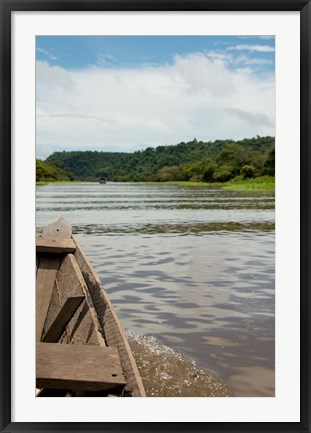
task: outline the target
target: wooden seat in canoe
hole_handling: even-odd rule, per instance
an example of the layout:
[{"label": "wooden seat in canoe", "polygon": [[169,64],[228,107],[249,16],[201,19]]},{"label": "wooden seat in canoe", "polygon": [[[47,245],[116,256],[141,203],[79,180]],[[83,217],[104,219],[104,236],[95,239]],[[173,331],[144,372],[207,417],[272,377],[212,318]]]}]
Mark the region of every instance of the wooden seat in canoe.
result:
[{"label": "wooden seat in canoe", "polygon": [[68,395],[77,397],[90,396],[146,396],[145,391],[130,347],[123,330],[109,299],[97,276],[77,242],[72,236],[71,226],[63,217],[44,228],[41,236],[36,237],[36,256],[37,260],[36,287],[36,395],[42,397]]},{"label": "wooden seat in canoe", "polygon": [[117,348],[113,347],[102,347],[94,345],[81,345],[49,343],[37,343],[37,347],[36,384],[37,388],[62,389],[69,389],[89,391],[100,391],[110,389],[124,387],[127,383],[124,377]]}]

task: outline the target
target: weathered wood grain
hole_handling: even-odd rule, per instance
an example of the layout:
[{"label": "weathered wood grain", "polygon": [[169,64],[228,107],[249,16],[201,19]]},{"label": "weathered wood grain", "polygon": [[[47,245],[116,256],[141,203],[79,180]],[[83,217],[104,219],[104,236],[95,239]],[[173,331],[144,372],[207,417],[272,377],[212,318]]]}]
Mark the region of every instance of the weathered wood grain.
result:
[{"label": "weathered wood grain", "polygon": [[[42,256],[39,261],[36,278],[36,340],[40,341],[43,331],[55,282],[56,277],[60,264],[60,258],[58,257],[47,258]],[[71,226],[64,218],[60,218],[60,219],[46,227],[43,231],[42,238],[71,238],[72,231]]]},{"label": "weathered wood grain", "polygon": [[[67,389],[72,396],[102,395],[145,396],[144,388],[135,361],[124,332],[98,277],[78,245],[72,253],[60,248],[66,245],[74,248],[76,243],[72,236],[71,226],[63,217],[46,227],[38,243],[37,254],[38,262],[37,281],[37,368],[37,388],[43,389],[39,396],[48,396],[45,391],[60,393]],[[80,306],[74,306],[71,299],[80,298]],[[42,331],[38,330],[39,323]],[[45,268],[43,273],[41,267]]]},{"label": "weathered wood grain", "polygon": [[74,242],[72,238],[67,239],[61,238],[51,238],[37,237],[36,240],[36,249],[37,253],[51,253],[55,254],[64,253],[72,253],[75,251],[76,247]]},{"label": "weathered wood grain", "polygon": [[52,296],[45,327],[44,332],[49,328],[56,319],[68,297],[81,296],[85,296],[85,301],[83,301],[68,324],[68,328],[62,340],[63,342],[82,343],[96,343],[105,347],[106,344],[101,332],[99,322],[82,274],[73,254],[67,254],[63,259],[57,277],[57,281]]},{"label": "weathered wood grain", "polygon": [[40,341],[44,327],[49,306],[57,273],[59,268],[60,263],[60,259],[52,257],[48,259],[43,256],[40,260],[36,278],[36,340]]},{"label": "weathered wood grain", "polygon": [[42,237],[49,238],[71,238],[72,233],[72,229],[70,224],[62,217],[56,221],[50,224],[44,229],[42,233]]},{"label": "weathered wood grain", "polygon": [[76,244],[76,251],[74,255],[81,271],[87,284],[88,290],[92,298],[101,328],[104,329],[105,338],[108,346],[117,346],[121,360],[122,367],[127,380],[127,389],[131,392],[133,396],[146,396],[145,390],[134,358],[130,347],[119,320],[115,312],[107,294],[101,285],[100,280],[89,261],[84,254],[79,244],[75,240]]},{"label": "weathered wood grain", "polygon": [[67,298],[64,304],[55,319],[42,337],[41,341],[46,342],[57,343],[64,331],[65,327],[70,321],[73,316],[81,303],[84,299],[84,296],[72,296]]},{"label": "weathered wood grain", "polygon": [[82,291],[85,297],[85,301],[87,305],[90,316],[91,322],[93,326],[93,331],[97,337],[97,341],[100,346],[106,346],[106,342],[104,338],[103,333],[98,317],[97,313],[94,306],[92,298],[89,292],[88,287],[80,268],[74,256],[70,254],[70,257],[72,261],[72,266],[81,286]]},{"label": "weathered wood grain", "polygon": [[80,345],[49,343],[37,343],[36,366],[36,384],[37,388],[46,388],[73,389],[91,391],[98,391],[126,385],[126,381],[123,374],[117,349],[110,347],[103,347],[92,345]]}]

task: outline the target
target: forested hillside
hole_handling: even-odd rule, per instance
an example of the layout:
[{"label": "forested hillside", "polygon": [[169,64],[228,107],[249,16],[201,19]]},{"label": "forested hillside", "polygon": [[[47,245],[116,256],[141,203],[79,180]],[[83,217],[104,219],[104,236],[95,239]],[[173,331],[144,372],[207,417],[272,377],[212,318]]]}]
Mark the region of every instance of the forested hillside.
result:
[{"label": "forested hillside", "polygon": [[176,145],[160,146],[130,153],[116,152],[81,151],[63,152],[55,152],[45,160],[46,164],[59,168],[73,175],[76,180],[96,180],[101,177],[114,181],[164,181],[185,180],[213,182],[224,182],[240,175],[245,178],[257,177],[266,174],[274,176],[274,137],[258,137],[238,141],[228,140],[217,140],[213,142],[206,142],[194,140],[186,143],[182,142]]},{"label": "forested hillside", "polygon": [[74,179],[74,176],[70,173],[69,173],[54,165],[49,163],[46,163],[38,159],[36,161],[36,181],[42,181],[40,182],[49,181],[64,181],[62,180],[70,181]]}]

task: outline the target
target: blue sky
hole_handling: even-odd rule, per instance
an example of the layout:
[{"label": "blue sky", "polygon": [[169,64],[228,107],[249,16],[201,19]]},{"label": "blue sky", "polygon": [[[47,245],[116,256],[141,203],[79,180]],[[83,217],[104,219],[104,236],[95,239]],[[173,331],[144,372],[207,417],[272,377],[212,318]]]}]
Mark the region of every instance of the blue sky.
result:
[{"label": "blue sky", "polygon": [[207,141],[228,138],[236,139],[259,135],[274,135],[274,102],[275,38],[266,36],[38,36],[36,40],[36,101],[37,125],[36,142],[37,156],[43,159],[55,150],[77,150],[132,151],[151,146],[174,144],[194,138]]},{"label": "blue sky", "polygon": [[151,65],[172,64],[175,55],[185,55],[191,53],[206,53],[213,52],[221,54],[231,54],[236,60],[239,55],[248,54],[243,63],[248,64],[248,60],[258,59],[257,70],[268,71],[274,71],[274,54],[275,42],[274,37],[215,36],[103,36],[39,36],[37,40],[37,60],[46,60],[55,65],[70,69],[81,68],[93,65],[109,67],[135,67],[143,65]]}]

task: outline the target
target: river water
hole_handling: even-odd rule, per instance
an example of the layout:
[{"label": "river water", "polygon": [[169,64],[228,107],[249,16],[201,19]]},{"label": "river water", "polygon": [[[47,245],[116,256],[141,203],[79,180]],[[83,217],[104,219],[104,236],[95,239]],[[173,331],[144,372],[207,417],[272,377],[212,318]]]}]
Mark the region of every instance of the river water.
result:
[{"label": "river water", "polygon": [[36,225],[38,234],[47,225],[63,215],[72,225],[73,232],[98,274],[126,331],[149,396],[274,396],[275,316],[275,233],[274,194],[269,192],[248,192],[227,191],[214,188],[159,184],[110,183],[82,183],[78,184],[52,184],[37,186],[36,211]]}]

